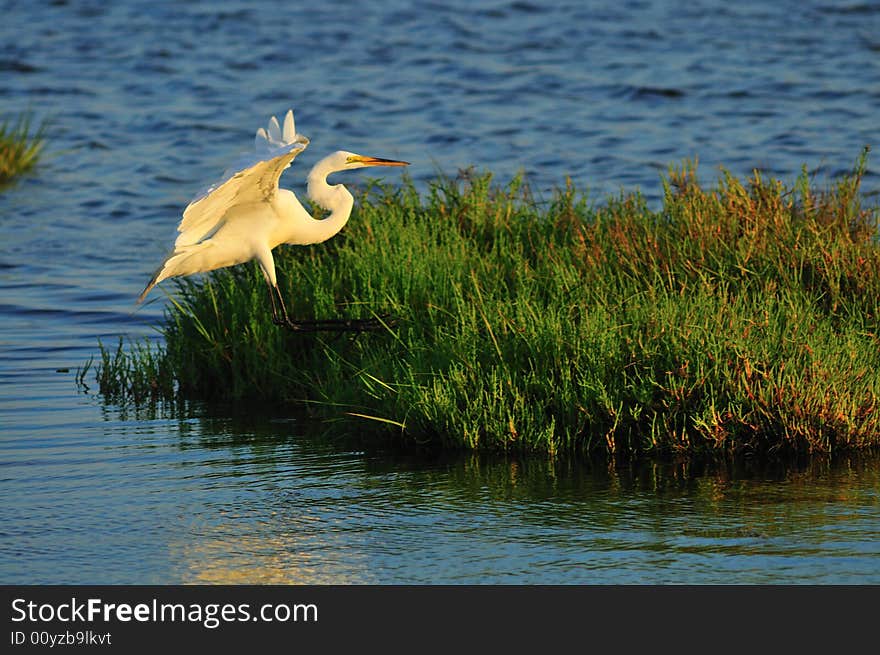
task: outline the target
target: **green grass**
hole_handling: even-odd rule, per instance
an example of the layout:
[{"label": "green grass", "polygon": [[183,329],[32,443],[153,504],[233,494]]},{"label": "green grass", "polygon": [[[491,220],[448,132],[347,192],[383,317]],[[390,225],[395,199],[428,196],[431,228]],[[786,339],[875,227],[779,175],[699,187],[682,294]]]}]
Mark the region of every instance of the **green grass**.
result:
[{"label": "green grass", "polygon": [[0,185],[5,184],[33,168],[39,159],[45,143],[44,137],[46,126],[45,122],[32,131],[32,114],[26,113],[19,117],[13,126],[7,120],[0,125]]},{"label": "green grass", "polygon": [[271,324],[265,286],[255,266],[247,265],[180,282],[162,328],[163,343],[104,349],[96,369],[100,390],[110,402],[188,399],[219,401],[261,399],[283,412],[303,409],[333,426],[377,441],[453,449],[561,453],[832,452],[880,444],[880,252],[877,209],[862,207],[859,186],[867,165],[864,154],[852,175],[819,192],[804,173],[791,187],[757,175],[744,182],[724,173],[714,187],[704,188],[690,164],[665,178],[663,207],[653,212],[639,194],[622,195],[593,206],[569,184],[546,203],[538,203],[520,178],[500,187],[485,173],[438,180],[422,195],[411,186],[371,186],[357,199],[355,215],[341,234],[322,245],[276,250],[282,289],[296,318],[363,316],[390,310],[401,322],[385,332],[350,335],[292,334]]}]

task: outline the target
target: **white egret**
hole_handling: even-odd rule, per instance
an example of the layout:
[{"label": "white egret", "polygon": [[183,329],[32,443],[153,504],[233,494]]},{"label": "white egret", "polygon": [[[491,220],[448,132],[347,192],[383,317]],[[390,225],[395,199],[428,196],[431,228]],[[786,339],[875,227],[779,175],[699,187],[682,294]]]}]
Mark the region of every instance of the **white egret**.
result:
[{"label": "white egret", "polygon": [[156,271],[138,299],[140,303],[155,285],[170,277],[184,276],[257,260],[269,289],[273,318],[276,324],[299,330],[330,330],[367,329],[381,325],[375,320],[339,320],[291,321],[278,286],[272,250],[281,244],[308,245],[320,243],[336,235],[349,220],[354,201],[352,194],[341,184],[328,184],[327,178],[331,173],[373,166],[406,166],[408,162],[364,156],[345,151],[334,152],[317,163],[307,177],[308,198],[331,213],[326,218],[316,219],[303,207],[293,192],[278,187],[280,175],[307,146],[310,140],[296,133],[293,114],[289,109],[282,126],[274,116],[269,120],[268,129],[258,128],[255,139],[255,153],[244,156],[226,171],[220,180],[195,197],[184,211],[173,250]]}]

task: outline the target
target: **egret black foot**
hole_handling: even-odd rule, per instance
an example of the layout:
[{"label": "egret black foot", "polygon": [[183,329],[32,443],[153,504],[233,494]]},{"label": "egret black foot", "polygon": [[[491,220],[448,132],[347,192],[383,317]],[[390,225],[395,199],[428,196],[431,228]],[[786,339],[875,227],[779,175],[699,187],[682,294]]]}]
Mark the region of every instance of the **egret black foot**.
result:
[{"label": "egret black foot", "polygon": [[302,332],[352,332],[381,331],[396,325],[398,321],[386,313],[377,317],[362,319],[332,319],[276,321],[276,324],[283,326],[293,331]]}]

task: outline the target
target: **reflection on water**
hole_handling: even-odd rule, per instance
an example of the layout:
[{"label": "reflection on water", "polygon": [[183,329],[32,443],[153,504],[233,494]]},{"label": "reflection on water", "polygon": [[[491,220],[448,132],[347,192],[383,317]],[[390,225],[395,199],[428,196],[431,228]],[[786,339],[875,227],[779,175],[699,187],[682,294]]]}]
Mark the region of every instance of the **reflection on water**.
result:
[{"label": "reflection on water", "polygon": [[[783,466],[648,464],[639,467],[470,457],[432,460],[373,454],[315,437],[294,420],[242,423],[189,406],[179,413],[120,410],[74,391],[75,369],[97,351],[96,342],[153,335],[164,301],[133,305],[193,191],[217,176],[268,116],[295,107],[298,126],[313,142],[282,180],[301,193],[307,168],[329,151],[344,148],[412,161],[410,172],[421,189],[437,172],[475,165],[506,180],[522,168],[536,190],[545,194],[569,175],[597,201],[621,188],[641,188],[655,204],[661,193],[657,171],[698,155],[705,180],[713,179],[722,163],[742,177],[755,166],[790,181],[805,163],[820,181],[849,169],[863,146],[876,140],[880,77],[877,57],[880,11],[875,3],[738,2],[652,3],[611,0],[543,3],[473,0],[442,3],[250,3],[234,11],[218,11],[213,3],[158,3],[146,0],[38,3],[10,0],[0,21],[0,121],[29,108],[53,120],[46,158],[37,171],[0,194],[0,582],[62,583],[285,582],[880,582],[877,456]],[[874,155],[862,188],[876,195],[879,179]]]},{"label": "reflection on water", "polygon": [[432,457],[367,454],[305,434],[297,422],[162,417],[121,420],[115,412],[82,398],[75,423],[50,435],[44,427],[3,443],[2,492],[15,501],[0,508],[4,533],[0,574],[4,582],[215,583],[563,583],[880,583],[880,454],[771,464],[752,462],[587,462],[476,456]]}]

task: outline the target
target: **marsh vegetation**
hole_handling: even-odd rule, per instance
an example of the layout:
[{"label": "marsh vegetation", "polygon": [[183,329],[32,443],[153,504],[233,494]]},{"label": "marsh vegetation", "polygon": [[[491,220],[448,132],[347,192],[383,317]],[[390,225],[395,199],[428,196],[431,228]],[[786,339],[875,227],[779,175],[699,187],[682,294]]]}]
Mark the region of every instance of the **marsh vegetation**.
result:
[{"label": "marsh vegetation", "polygon": [[18,117],[14,124],[8,120],[0,124],[0,186],[10,182],[17,177],[29,171],[35,166],[39,159],[44,147],[46,126],[45,122],[34,128],[33,117],[29,112]]},{"label": "marsh vegetation", "polygon": [[791,186],[758,174],[745,181],[724,173],[714,185],[705,186],[689,163],[665,176],[663,206],[653,210],[637,192],[593,203],[569,183],[547,200],[536,199],[521,178],[497,185],[490,174],[469,172],[436,180],[425,194],[414,187],[371,185],[360,192],[352,221],[335,239],[314,247],[277,249],[279,283],[296,318],[367,317],[389,312],[398,322],[387,330],[357,334],[295,334],[272,325],[264,281],[255,265],[245,265],[168,285],[171,295],[159,342],[104,345],[95,370],[101,393],[112,402],[154,403],[185,399],[268,402],[281,411],[304,411],[336,428],[386,442],[442,448],[529,452],[831,452],[880,444],[880,252],[877,208],[864,206],[858,188],[866,169],[866,151],[852,174],[818,190],[805,171]]}]

